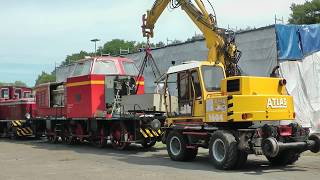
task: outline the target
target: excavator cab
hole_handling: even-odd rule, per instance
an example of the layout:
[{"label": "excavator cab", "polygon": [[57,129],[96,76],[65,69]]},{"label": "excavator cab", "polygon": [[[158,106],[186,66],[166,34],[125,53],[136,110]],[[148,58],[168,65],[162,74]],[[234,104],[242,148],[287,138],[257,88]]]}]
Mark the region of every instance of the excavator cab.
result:
[{"label": "excavator cab", "polygon": [[166,95],[171,97],[165,100],[171,100],[166,103],[168,117],[174,119],[179,119],[187,117],[205,117],[205,99],[208,94],[221,94],[221,82],[225,77],[223,66],[220,64],[215,64],[206,62],[194,61],[190,61],[176,66],[170,67],[168,71],[165,83]]}]

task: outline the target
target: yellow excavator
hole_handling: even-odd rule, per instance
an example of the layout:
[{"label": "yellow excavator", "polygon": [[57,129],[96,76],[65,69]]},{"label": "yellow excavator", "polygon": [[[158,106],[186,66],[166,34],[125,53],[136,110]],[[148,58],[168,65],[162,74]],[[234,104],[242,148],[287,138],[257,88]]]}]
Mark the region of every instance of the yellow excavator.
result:
[{"label": "yellow excavator", "polygon": [[163,79],[164,86],[163,90],[167,117],[163,128],[164,133],[162,142],[166,144],[168,153],[171,159],[177,161],[190,161],[196,158],[199,147],[209,148],[209,157],[215,167],[219,169],[233,169],[241,167],[246,163],[248,154],[264,155],[274,165],[286,165],[295,163],[302,152],[309,150],[315,153],[320,151],[320,134],[310,134],[308,128],[304,128],[294,122],[295,115],[292,96],[286,94],[286,80],[281,78],[240,76],[236,65],[239,55],[234,38],[230,38],[232,33],[217,27],[217,21],[216,16],[211,14],[207,11],[204,3],[200,0],[156,0],[150,10],[144,15],[142,28],[143,36],[149,38],[153,38],[155,24],[166,7],[176,8],[180,7],[195,24],[203,34],[208,48],[208,59],[204,61],[189,61],[179,65],[171,66],[168,70]]}]

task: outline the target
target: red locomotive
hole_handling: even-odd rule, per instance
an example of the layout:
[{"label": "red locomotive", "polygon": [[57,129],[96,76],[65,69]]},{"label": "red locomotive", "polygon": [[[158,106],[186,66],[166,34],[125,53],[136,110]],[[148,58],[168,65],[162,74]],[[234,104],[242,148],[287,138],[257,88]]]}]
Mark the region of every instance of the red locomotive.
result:
[{"label": "red locomotive", "polygon": [[90,58],[84,59],[63,67],[56,69],[56,82],[41,84],[36,87],[33,92],[31,88],[8,86],[4,86],[0,87],[0,132],[3,136],[20,137],[32,136],[39,137],[45,135],[51,143],[63,142],[69,144],[85,141],[90,142],[99,147],[103,147],[107,142],[111,142],[112,146],[117,149],[123,149],[131,143],[137,143],[141,144],[145,147],[152,147],[157,141],[161,140],[161,134],[160,127],[163,125],[164,119],[163,113],[164,109],[163,101],[156,101],[162,98],[160,94],[144,94],[144,78],[138,75],[138,71],[132,60],[122,57],[102,56],[100,57]]},{"label": "red locomotive", "polygon": [[33,135],[33,131],[28,122],[34,116],[35,110],[35,103],[34,99],[32,95],[32,89],[30,88],[11,85],[0,86],[0,132],[1,136],[9,137],[18,136],[29,136]]},{"label": "red locomotive", "polygon": [[109,140],[113,147],[119,149],[123,149],[131,143],[140,143],[145,147],[149,147],[154,145],[156,141],[160,140],[161,134],[160,128],[162,121],[161,117],[163,113],[151,103],[141,108],[140,102],[135,103],[136,100],[151,99],[153,95],[144,94],[144,84],[143,77],[138,77],[138,71],[132,60],[123,57],[101,56],[102,57],[89,58],[81,60],[67,66],[61,67],[56,70],[57,82],[42,84],[35,88],[36,104],[36,110],[33,124],[37,124],[37,131],[44,131],[49,141],[55,143],[61,141],[68,144],[84,141],[89,141],[102,148]]}]

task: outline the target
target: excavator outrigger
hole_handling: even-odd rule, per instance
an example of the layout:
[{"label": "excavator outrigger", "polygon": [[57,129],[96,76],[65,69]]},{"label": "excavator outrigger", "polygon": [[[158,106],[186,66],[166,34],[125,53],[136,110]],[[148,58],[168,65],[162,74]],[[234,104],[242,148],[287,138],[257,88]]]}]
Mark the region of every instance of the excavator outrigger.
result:
[{"label": "excavator outrigger", "polygon": [[[280,78],[254,77],[248,76],[239,76],[239,71],[236,64],[239,59],[239,54],[232,33],[217,27],[216,16],[209,14],[201,0],[156,0],[152,7],[143,18],[142,32],[144,37],[150,38],[154,37],[154,26],[160,16],[169,4],[174,8],[181,7],[187,14],[204,35],[209,52],[207,61],[191,61],[178,65],[170,67],[164,77],[164,96],[167,116],[164,127],[163,141],[166,145],[169,156],[172,160],[183,161],[192,160],[196,157],[199,147],[209,148],[209,156],[215,167],[219,169],[232,169],[240,167],[246,162],[248,154],[264,155],[273,165],[288,165],[297,161],[301,153],[307,150],[317,153],[320,149],[320,134],[309,134],[309,129],[294,123],[295,115],[292,96],[287,95],[285,87],[287,80]],[[284,125],[283,120],[288,120],[293,123]]]}]

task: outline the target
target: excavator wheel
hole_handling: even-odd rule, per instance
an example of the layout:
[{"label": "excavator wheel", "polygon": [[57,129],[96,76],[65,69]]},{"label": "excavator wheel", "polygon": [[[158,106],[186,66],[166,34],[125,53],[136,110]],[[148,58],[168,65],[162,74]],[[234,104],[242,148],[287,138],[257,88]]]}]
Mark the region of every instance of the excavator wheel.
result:
[{"label": "excavator wheel", "polygon": [[238,158],[236,163],[234,167],[236,169],[242,168],[246,163],[247,162],[248,154],[247,152],[240,150],[238,150]]},{"label": "excavator wheel", "polygon": [[209,157],[212,162],[217,169],[224,169],[222,170],[229,169],[234,169],[237,165],[237,163],[241,164],[241,163],[245,162],[246,158],[247,157],[243,156],[239,160],[239,152],[237,146],[237,142],[235,138],[232,133],[225,131],[216,131],[212,136],[209,143]]},{"label": "excavator wheel", "polygon": [[187,146],[188,141],[186,136],[181,134],[180,132],[172,131],[168,134],[167,138],[166,143],[168,153],[171,159],[175,161],[191,161],[195,159],[197,155],[198,151],[198,149],[188,149]]}]

